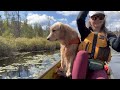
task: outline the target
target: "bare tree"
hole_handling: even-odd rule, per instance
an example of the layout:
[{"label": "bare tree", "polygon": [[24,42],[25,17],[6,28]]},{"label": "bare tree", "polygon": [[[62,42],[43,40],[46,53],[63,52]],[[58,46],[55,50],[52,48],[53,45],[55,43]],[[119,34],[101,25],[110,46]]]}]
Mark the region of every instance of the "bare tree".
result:
[{"label": "bare tree", "polygon": [[12,16],[11,20],[11,24],[14,30],[14,33],[15,37],[20,37],[20,30],[21,22],[21,18],[19,12],[20,11],[13,11],[12,13],[11,11],[11,16]]},{"label": "bare tree", "polygon": [[16,25],[15,20],[15,12],[11,12],[11,26],[10,26],[12,30],[12,32],[15,36]]},{"label": "bare tree", "polygon": [[10,15],[9,11],[4,11],[4,15],[6,18],[7,26],[8,28],[9,23]]},{"label": "bare tree", "polygon": [[28,11],[25,11],[24,13],[24,17],[25,23],[27,23],[27,19]]},{"label": "bare tree", "polygon": [[17,17],[17,28],[16,32],[17,30],[16,36],[19,37],[20,35],[20,18],[19,11],[16,11]]},{"label": "bare tree", "polygon": [[1,14],[0,16],[0,35],[2,35],[3,30],[2,26],[3,28],[3,22]]}]

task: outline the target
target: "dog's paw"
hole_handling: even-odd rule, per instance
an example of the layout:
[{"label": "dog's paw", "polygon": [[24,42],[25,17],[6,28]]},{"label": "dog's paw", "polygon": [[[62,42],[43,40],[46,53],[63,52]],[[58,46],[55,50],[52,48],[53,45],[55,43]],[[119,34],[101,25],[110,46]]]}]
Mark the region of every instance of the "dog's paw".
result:
[{"label": "dog's paw", "polygon": [[66,72],[66,76],[69,77],[71,76],[71,72]]},{"label": "dog's paw", "polygon": [[64,68],[62,67],[59,68],[60,71],[64,71]]}]

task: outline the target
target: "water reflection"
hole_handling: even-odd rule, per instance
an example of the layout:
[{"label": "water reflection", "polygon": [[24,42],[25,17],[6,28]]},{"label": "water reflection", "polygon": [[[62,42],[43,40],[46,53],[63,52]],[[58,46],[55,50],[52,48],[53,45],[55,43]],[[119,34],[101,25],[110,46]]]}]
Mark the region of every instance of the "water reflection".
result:
[{"label": "water reflection", "polygon": [[39,76],[37,75],[41,75],[41,74],[58,60],[60,60],[60,54],[55,52],[56,53],[48,54],[49,53],[45,54],[41,55],[42,54],[37,54],[37,53],[31,56],[30,54],[30,56],[26,56],[18,59],[18,60],[15,61],[15,60],[10,63],[9,60],[8,62],[9,62],[7,66],[7,64],[7,60],[6,63],[5,61],[6,65],[0,67],[0,79],[33,79],[37,77]]},{"label": "water reflection", "polygon": [[120,79],[120,71],[119,73],[120,69],[120,54],[113,54],[112,59],[110,63],[110,67],[111,67],[114,79]]}]

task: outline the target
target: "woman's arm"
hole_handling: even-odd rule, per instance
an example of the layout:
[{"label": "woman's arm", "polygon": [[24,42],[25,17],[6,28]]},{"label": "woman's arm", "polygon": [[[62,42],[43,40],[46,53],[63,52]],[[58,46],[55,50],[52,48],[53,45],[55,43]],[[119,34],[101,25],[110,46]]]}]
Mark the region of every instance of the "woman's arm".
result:
[{"label": "woman's arm", "polygon": [[118,37],[114,34],[110,32],[108,35],[108,40],[109,44],[115,51],[120,52],[120,36]]},{"label": "woman's arm", "polygon": [[77,25],[79,32],[81,36],[81,40],[83,41],[85,37],[86,38],[90,32],[90,29],[89,31],[85,24],[85,20],[89,11],[80,11],[80,14],[79,12],[76,22],[77,20]]}]

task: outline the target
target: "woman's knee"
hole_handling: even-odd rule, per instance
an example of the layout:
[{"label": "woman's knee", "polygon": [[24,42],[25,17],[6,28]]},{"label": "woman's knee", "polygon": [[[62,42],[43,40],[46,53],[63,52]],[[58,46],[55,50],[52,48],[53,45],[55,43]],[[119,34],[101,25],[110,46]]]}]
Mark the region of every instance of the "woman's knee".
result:
[{"label": "woman's knee", "polygon": [[79,58],[85,58],[83,59],[87,58],[88,60],[88,55],[87,51],[82,50],[78,52],[76,56]]},{"label": "woman's knee", "polygon": [[[77,54],[76,58],[74,62],[72,73],[72,79],[85,79],[87,70],[88,60],[88,53],[85,51],[79,51]],[[83,68],[84,68],[84,69],[83,70]]]},{"label": "woman's knee", "polygon": [[77,54],[74,62],[74,66],[78,67],[76,66],[81,67],[85,67],[83,68],[87,67],[88,63],[88,53],[85,51],[79,51]]},{"label": "woman's knee", "polygon": [[108,78],[107,74],[105,70],[98,70],[100,71],[95,71],[92,73],[91,74],[91,79],[108,79]]},{"label": "woman's knee", "polygon": [[87,51],[81,50],[76,54],[88,54]]},{"label": "woman's knee", "polygon": [[107,79],[104,77],[98,77],[95,79]]}]

